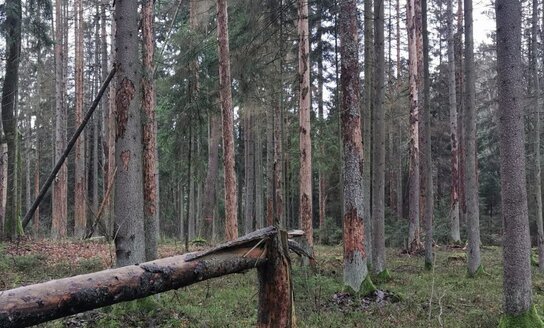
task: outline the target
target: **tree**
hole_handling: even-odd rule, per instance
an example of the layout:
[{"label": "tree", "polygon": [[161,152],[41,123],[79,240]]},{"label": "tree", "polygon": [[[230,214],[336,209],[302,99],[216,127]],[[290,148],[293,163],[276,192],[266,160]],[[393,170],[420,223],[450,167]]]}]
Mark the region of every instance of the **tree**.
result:
[{"label": "tree", "polygon": [[15,239],[18,234],[18,220],[16,201],[16,196],[18,192],[17,143],[17,115],[16,107],[18,92],[19,68],[21,49],[21,27],[22,13],[20,0],[7,0],[4,5],[5,11],[5,27],[7,52],[4,81],[2,89],[2,120],[3,130],[8,149],[8,161],[7,192],[4,234],[7,239]]},{"label": "tree", "polygon": [[[82,134],[78,139],[75,146],[75,176],[74,199],[74,237],[79,238],[83,238],[86,233],[86,223],[87,219],[86,212],[86,204],[87,200],[86,196],[87,186],[87,182],[85,168],[85,134]],[[84,82],[83,29],[84,22],[82,0],[76,0],[75,5],[76,16],[75,25],[75,115],[76,127],[81,124],[83,117],[84,95]]]},{"label": "tree", "polygon": [[225,207],[226,217],[225,232],[227,240],[233,240],[237,238],[238,234],[237,211],[237,187],[234,156],[233,115],[230,66],[229,49],[228,23],[227,0],[217,0],[217,20],[219,55],[219,70],[220,96],[222,116],[224,163],[225,189]]},{"label": "tree", "polygon": [[451,213],[450,230],[450,239],[455,243],[460,243],[459,207],[459,160],[458,137],[458,125],[456,85],[455,80],[456,65],[455,62],[453,26],[453,15],[452,4],[453,0],[447,0],[447,31],[448,53],[448,88],[450,116],[451,170],[451,181],[450,196],[451,202],[450,209]]},{"label": "tree", "polygon": [[538,0],[533,0],[532,3],[531,53],[531,63],[533,102],[532,106],[534,114],[534,142],[533,140],[534,154],[533,166],[534,174],[534,186],[533,194],[536,216],[538,256],[539,270],[544,273],[544,226],[542,208],[542,193],[540,149],[540,88],[538,69],[538,11]]},{"label": "tree", "polygon": [[376,63],[373,76],[374,86],[373,124],[372,161],[372,241],[373,245],[372,268],[375,274],[383,275],[386,279],[389,275],[386,269],[385,246],[385,225],[384,221],[385,211],[385,112],[384,104],[385,90],[384,76],[385,72],[384,33],[384,0],[374,0],[374,47]]},{"label": "tree", "polygon": [[420,160],[419,141],[419,114],[420,104],[419,100],[420,70],[418,66],[421,63],[419,59],[421,54],[418,44],[421,44],[418,40],[422,38],[421,27],[421,4],[420,0],[408,0],[407,15],[408,42],[409,54],[410,105],[410,136],[409,151],[410,155],[409,174],[409,230],[408,249],[411,253],[421,248],[419,236],[419,204],[420,182],[420,170],[419,165]]},{"label": "tree", "polygon": [[468,272],[469,276],[474,276],[481,270],[480,249],[479,210],[479,200],[477,174],[478,169],[476,158],[476,126],[475,103],[475,82],[473,32],[472,0],[464,0],[465,54],[465,106],[464,110],[465,114],[465,127],[466,163],[465,180],[466,186],[465,190],[466,196],[468,235],[468,254],[467,258]]},{"label": "tree", "polygon": [[154,76],[154,52],[155,48],[154,33],[154,0],[146,0],[143,4],[142,12],[143,46],[143,68],[142,87],[143,113],[144,117],[143,124],[143,165],[144,173],[143,177],[144,181],[144,218],[145,240],[145,250],[146,260],[150,261],[157,258],[157,245],[159,237],[159,181],[157,163],[158,158],[157,141],[157,122],[155,116],[155,108],[156,102]]},{"label": "tree", "polygon": [[[64,43],[68,42],[64,39],[62,0],[56,0],[55,3],[55,161],[59,160],[66,145],[66,119],[67,115],[65,102],[64,57],[66,54],[64,50]],[[51,237],[54,239],[60,239],[66,237],[67,223],[67,167],[64,163],[54,183],[52,206],[52,218]]]},{"label": "tree", "polygon": [[309,42],[308,7],[308,0],[298,0],[298,58],[299,114],[299,132],[300,168],[299,177],[300,181],[299,206],[300,225],[305,234],[305,244],[313,255],[313,232],[312,199],[312,152],[310,124],[310,75]]},{"label": "tree", "polygon": [[[115,155],[118,168],[115,179],[114,213],[115,217],[115,235],[116,257],[117,266],[123,266],[143,262],[145,257],[144,209],[143,184],[143,161],[142,130],[140,109],[141,103],[140,96],[140,66],[138,34],[138,9],[133,2],[126,0],[118,0],[115,4],[114,19],[116,24],[115,39],[115,60],[118,71],[116,77],[115,110],[116,124],[117,122]],[[125,190],[131,192],[121,192]]]},{"label": "tree", "polygon": [[342,131],[344,172],[345,176],[343,188],[344,211],[343,228],[344,285],[354,292],[369,293],[375,290],[368,274],[367,261],[367,255],[365,247],[365,242],[362,194],[362,159],[363,153],[361,135],[361,124],[359,104],[358,49],[357,11],[356,0],[346,0],[339,3],[339,33],[341,45],[341,79],[342,101],[341,121]]},{"label": "tree", "polygon": [[[538,316],[532,301],[532,289],[530,259],[531,248],[529,230],[525,168],[524,128],[522,102],[522,89],[523,82],[521,56],[521,3],[517,0],[496,0],[497,39],[498,103],[500,161],[502,200],[502,216],[504,228],[503,241],[504,271],[504,313],[498,327],[544,327],[544,323]],[[465,9],[470,8],[470,3],[465,3]]]},{"label": "tree", "polygon": [[371,174],[372,160],[372,135],[373,89],[373,64],[374,60],[373,37],[374,37],[373,26],[374,17],[373,15],[372,0],[368,0],[364,2],[364,73],[364,107],[361,108],[362,116],[363,167],[362,171],[363,189],[363,217],[365,221],[365,247],[369,256],[368,260],[372,265],[372,243],[372,237],[371,188],[372,178]]},{"label": "tree", "polygon": [[430,98],[429,54],[429,45],[427,25],[427,0],[422,0],[422,14],[423,76],[423,98],[422,115],[420,115],[420,141],[421,145],[420,152],[422,158],[420,168],[421,186],[421,195],[422,199],[421,203],[422,209],[420,209],[425,227],[425,267],[430,268],[433,264],[433,208],[434,204],[433,197],[432,166],[431,145]]}]

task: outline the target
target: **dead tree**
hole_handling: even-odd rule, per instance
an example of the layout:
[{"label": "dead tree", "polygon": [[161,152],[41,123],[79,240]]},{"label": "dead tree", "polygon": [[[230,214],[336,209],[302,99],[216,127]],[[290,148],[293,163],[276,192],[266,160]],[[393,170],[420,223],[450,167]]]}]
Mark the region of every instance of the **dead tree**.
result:
[{"label": "dead tree", "polygon": [[[203,252],[186,254],[133,265],[26,286],[0,292],[0,327],[25,327],[85,311],[140,298],[190,285],[208,279],[251,269],[258,268],[260,288],[258,327],[291,327],[293,322],[293,295],[291,281],[290,263],[287,250],[292,241],[287,242],[287,234],[283,232],[279,233],[275,227],[267,227]],[[294,235],[302,235],[300,231],[296,231]]]}]

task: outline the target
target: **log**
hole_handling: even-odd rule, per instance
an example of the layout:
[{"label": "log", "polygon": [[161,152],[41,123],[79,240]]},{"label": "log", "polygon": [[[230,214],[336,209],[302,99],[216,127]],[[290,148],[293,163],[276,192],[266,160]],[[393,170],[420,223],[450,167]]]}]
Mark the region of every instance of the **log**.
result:
[{"label": "log", "polygon": [[[267,262],[267,257],[270,241],[276,241],[277,230],[273,227],[268,227],[204,252],[187,254],[155,260],[150,262],[61,279],[0,292],[0,327],[25,327],[112,304],[136,299],[182,287],[208,279],[259,267]],[[281,258],[284,264],[287,258],[282,254]],[[284,275],[286,267],[281,267]]]}]

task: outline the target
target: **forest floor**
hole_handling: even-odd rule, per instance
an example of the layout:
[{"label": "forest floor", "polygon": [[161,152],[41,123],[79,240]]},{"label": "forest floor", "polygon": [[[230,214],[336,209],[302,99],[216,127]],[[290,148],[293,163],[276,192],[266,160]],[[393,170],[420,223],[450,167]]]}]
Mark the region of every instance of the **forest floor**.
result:
[{"label": "forest floor", "polygon": [[[384,297],[381,293],[369,298],[352,297],[342,292],[342,246],[316,246],[317,266],[316,273],[300,266],[297,259],[293,259],[296,318],[299,327],[497,327],[502,305],[502,250],[498,247],[482,247],[482,257],[486,274],[476,278],[467,278],[465,252],[460,248],[436,247],[436,265],[433,271],[425,270],[422,257],[402,254],[399,249],[388,249],[387,260],[392,279],[388,282],[376,284],[379,289],[396,297]],[[257,283],[256,274],[253,270],[244,274],[237,274],[218,278],[141,300],[120,304],[54,321],[39,327],[255,327],[257,308]],[[12,288],[21,285],[94,271],[109,267],[114,253],[111,246],[106,243],[33,241],[27,240],[17,243],[0,245],[0,290]],[[538,309],[544,309],[544,275],[533,268],[534,299]],[[160,247],[161,257],[182,253],[182,247],[178,244],[168,243]]]}]

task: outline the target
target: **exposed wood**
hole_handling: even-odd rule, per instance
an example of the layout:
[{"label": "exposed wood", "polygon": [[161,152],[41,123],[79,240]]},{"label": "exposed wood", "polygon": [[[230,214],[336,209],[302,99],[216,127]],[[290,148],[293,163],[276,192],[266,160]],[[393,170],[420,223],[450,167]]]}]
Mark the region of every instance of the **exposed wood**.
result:
[{"label": "exposed wood", "polygon": [[67,146],[62,155],[58,160],[55,166],[42,187],[38,196],[30,208],[25,215],[22,223],[23,229],[27,226],[29,222],[40,203],[43,199],[48,190],[65,161],[80,135],[83,131],[86,125],[92,116],[109,84],[116,72],[115,66],[110,72],[108,76],[102,85],[98,93],[85,116],[80,126],[78,127]]}]

